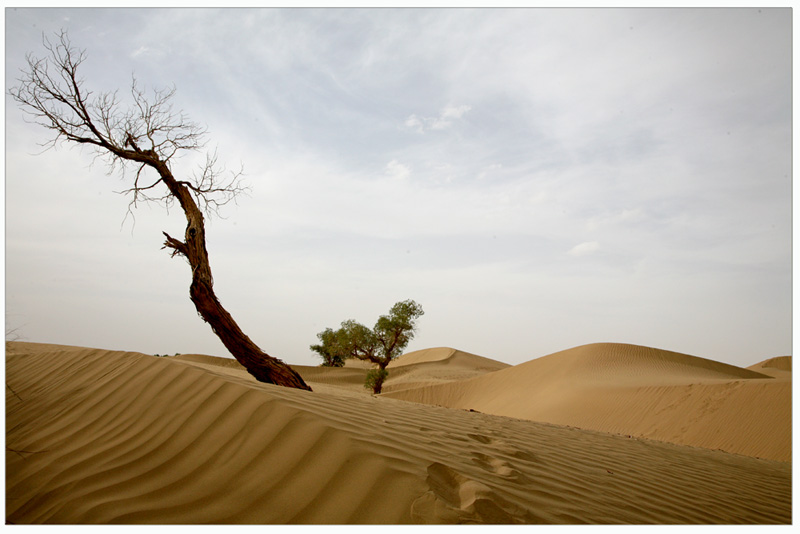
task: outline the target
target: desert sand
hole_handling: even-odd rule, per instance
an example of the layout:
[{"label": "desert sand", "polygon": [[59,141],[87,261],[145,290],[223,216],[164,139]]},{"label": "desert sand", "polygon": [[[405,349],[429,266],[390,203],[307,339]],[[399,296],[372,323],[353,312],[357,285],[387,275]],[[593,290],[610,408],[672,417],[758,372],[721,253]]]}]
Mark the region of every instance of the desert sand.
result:
[{"label": "desert sand", "polygon": [[373,396],[362,386],[367,367],[354,361],[339,369],[293,366],[315,391],[307,392],[258,383],[232,359],[201,355],[168,357],[59,345],[7,342],[6,373],[6,523],[107,524],[439,524],[443,523],[612,524],[720,524],[791,523],[791,357],[772,358],[743,369],[692,356],[631,345],[599,344],[574,348],[513,366],[448,347],[407,353],[391,364],[383,395]]},{"label": "desert sand", "polygon": [[791,460],[791,357],[776,358],[744,369],[693,356],[633,345],[602,343],[573,348],[464,382],[430,385],[386,394],[390,397],[453,408],[472,409],[486,413],[635,436],[765,458],[787,461]]}]

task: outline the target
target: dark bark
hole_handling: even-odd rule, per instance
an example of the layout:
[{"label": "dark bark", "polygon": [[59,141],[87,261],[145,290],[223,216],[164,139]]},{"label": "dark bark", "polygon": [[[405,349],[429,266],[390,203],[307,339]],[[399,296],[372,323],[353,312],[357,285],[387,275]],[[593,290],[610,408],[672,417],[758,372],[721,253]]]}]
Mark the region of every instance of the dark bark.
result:
[{"label": "dark bark", "polygon": [[200,317],[207,322],[226,348],[258,381],[311,391],[311,389],[293,369],[282,361],[263,352],[240,328],[233,318],[221,304],[214,293],[213,283],[205,240],[205,231],[203,214],[195,202],[187,185],[174,179],[166,165],[160,161],[153,164],[171,193],[177,198],[187,218],[187,226],[183,243],[165,233],[166,240],[163,247],[173,249],[173,255],[185,256],[192,269],[192,281],[190,287],[190,297]]},{"label": "dark bark", "polygon": [[[216,297],[206,248],[203,212],[200,207],[213,210],[242,192],[235,180],[230,183],[220,183],[218,174],[214,170],[215,156],[209,156],[203,174],[192,181],[178,181],[171,173],[168,162],[179,151],[200,149],[204,130],[186,120],[182,113],[173,113],[170,102],[175,89],[156,91],[151,101],[133,82],[132,93],[135,104],[127,113],[118,108],[117,93],[101,93],[88,102],[90,91],[84,91],[76,70],[85,57],[84,52],[73,48],[64,30],[53,42],[45,37],[44,44],[50,55],[50,59],[27,58],[29,69],[9,93],[35,121],[53,133],[52,145],[61,140],[92,147],[100,154],[109,157],[111,164],[131,162],[138,168],[133,186],[125,192],[133,195],[132,205],[136,205],[137,199],[162,202],[169,206],[174,199],[178,201],[187,219],[184,241],[166,235],[165,247],[186,258],[192,270],[190,297],[202,319],[208,323],[230,353],[259,381],[289,387],[310,390],[301,377],[285,363],[264,353],[242,331]],[[159,174],[159,179],[147,187],[138,185],[141,173],[148,166]],[[166,186],[168,193],[161,197],[151,197],[151,190],[160,184]],[[214,195],[222,195],[221,201]]]},{"label": "dark bark", "polygon": [[293,369],[278,359],[267,355],[244,334],[230,315],[222,306],[214,294],[213,289],[206,281],[198,277],[193,277],[190,292],[191,299],[200,315],[211,327],[214,332],[230,352],[258,381],[311,391],[311,389]]},{"label": "dark bark", "polygon": [[370,371],[373,375],[371,379],[369,378],[367,379],[371,381],[371,383],[373,390],[373,394],[380,394],[382,390],[382,386],[384,382],[388,377],[388,373],[386,369],[388,362],[385,363],[379,363],[378,368]]}]

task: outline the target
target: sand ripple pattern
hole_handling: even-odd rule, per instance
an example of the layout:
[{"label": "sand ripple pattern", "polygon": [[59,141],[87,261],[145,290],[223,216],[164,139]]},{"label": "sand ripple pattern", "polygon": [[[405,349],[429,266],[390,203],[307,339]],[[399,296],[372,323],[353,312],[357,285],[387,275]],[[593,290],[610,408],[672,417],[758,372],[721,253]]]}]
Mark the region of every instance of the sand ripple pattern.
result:
[{"label": "sand ripple pattern", "polygon": [[558,426],[383,398],[304,392],[234,379],[183,363],[139,354],[88,349],[36,350],[29,344],[15,344],[7,356],[7,521],[13,523],[124,523],[128,524],[223,523],[395,524],[400,523],[787,523],[791,521],[791,464]]},{"label": "sand ripple pattern", "polygon": [[746,369],[688,355],[646,347],[614,343],[599,343],[574,348],[459,382],[423,385],[414,389],[387,391],[386,396],[403,400],[463,409],[473,409],[480,412],[621,434],[783,461],[791,461],[791,371],[790,358],[776,358]]}]

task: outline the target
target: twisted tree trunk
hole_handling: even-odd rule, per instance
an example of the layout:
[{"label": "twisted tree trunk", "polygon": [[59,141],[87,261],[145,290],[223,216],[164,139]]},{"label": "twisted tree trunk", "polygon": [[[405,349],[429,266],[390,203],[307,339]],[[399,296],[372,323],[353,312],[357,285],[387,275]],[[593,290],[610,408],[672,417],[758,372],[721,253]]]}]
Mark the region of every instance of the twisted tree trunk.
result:
[{"label": "twisted tree trunk", "polygon": [[172,256],[181,255],[187,259],[192,269],[192,281],[190,287],[190,297],[198,313],[204,321],[208,323],[230,353],[259,381],[268,383],[311,391],[311,389],[293,369],[280,360],[265,353],[244,333],[218,300],[213,289],[213,281],[205,241],[205,231],[203,214],[192,197],[189,184],[178,181],[174,178],[166,164],[154,158],[149,162],[159,173],[164,183],[179,202],[187,218],[187,225],[183,242],[164,233],[166,240],[163,247],[172,249]]},{"label": "twisted tree trunk", "polygon": [[[138,167],[132,188],[123,192],[133,195],[132,205],[138,200],[168,202],[177,199],[188,221],[183,242],[166,234],[165,248],[172,248],[172,255],[183,255],[192,267],[191,299],[202,319],[208,323],[227,349],[257,380],[278,385],[310,390],[299,375],[282,361],[263,352],[245,335],[215,296],[205,240],[204,218],[197,201],[205,202],[206,207],[221,205],[214,195],[223,195],[222,205],[241,191],[234,179],[230,184],[219,183],[214,167],[215,157],[210,157],[202,175],[192,181],[179,181],[174,178],[167,163],[179,150],[199,150],[204,130],[185,119],[183,113],[173,113],[170,101],[175,89],[155,91],[151,101],[134,81],[131,89],[135,105],[126,111],[120,109],[116,92],[96,95],[91,102],[86,99],[93,93],[82,89],[83,82],[77,75],[78,67],[85,58],[85,53],[72,47],[66,32],[62,31],[54,41],[44,38],[44,45],[50,54],[50,58],[40,59],[28,54],[28,69],[10,94],[36,122],[54,133],[51,145],[61,140],[92,147],[100,154],[109,156],[111,164],[132,162]],[[146,166],[154,169],[161,178],[151,185],[141,186],[139,181]],[[169,194],[159,198],[150,196],[150,191],[161,183],[167,187]]]}]

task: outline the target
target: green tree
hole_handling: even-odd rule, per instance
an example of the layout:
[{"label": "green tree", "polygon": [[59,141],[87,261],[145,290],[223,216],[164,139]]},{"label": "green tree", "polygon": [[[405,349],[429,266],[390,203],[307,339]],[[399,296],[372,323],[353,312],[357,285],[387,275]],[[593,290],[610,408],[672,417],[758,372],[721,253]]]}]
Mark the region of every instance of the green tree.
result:
[{"label": "green tree", "polygon": [[398,357],[414,337],[416,332],[416,320],[425,313],[420,305],[412,300],[397,302],[390,310],[389,314],[380,316],[372,330],[353,320],[343,321],[338,331],[328,328],[316,335],[322,344],[309,346],[322,357],[324,366],[341,366],[347,358],[355,358],[371,362],[376,366],[367,376],[365,387],[371,388],[375,394],[380,393],[384,382],[388,375],[386,368],[391,361]]},{"label": "green tree", "polygon": [[342,367],[345,363],[338,341],[338,331],[328,328],[316,335],[322,343],[310,346],[311,349],[319,354],[323,361],[322,366],[333,367]]},{"label": "green tree", "polygon": [[388,371],[384,369],[380,368],[375,368],[377,369],[372,369],[367,373],[365,382],[364,387],[368,389],[372,389],[376,393],[380,393],[383,383],[388,376]]}]

